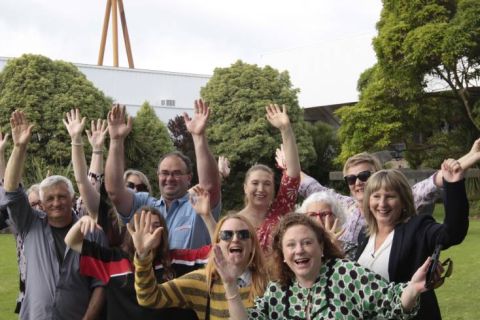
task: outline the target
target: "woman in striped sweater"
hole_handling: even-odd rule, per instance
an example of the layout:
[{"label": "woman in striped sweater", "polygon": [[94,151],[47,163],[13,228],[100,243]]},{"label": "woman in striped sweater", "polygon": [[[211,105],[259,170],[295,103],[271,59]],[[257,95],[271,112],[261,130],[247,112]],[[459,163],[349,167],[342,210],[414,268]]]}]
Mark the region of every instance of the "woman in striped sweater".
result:
[{"label": "woman in striped sweater", "polygon": [[139,304],[152,308],[165,308],[178,307],[194,309],[199,319],[229,319],[228,300],[240,297],[245,307],[253,306],[254,297],[262,295],[268,280],[268,276],[255,230],[245,216],[237,215],[227,215],[218,222],[212,241],[223,253],[232,268],[237,270],[236,274],[240,274],[237,280],[239,291],[237,296],[226,296],[224,286],[215,266],[213,250],[211,253],[206,268],[194,271],[183,276],[160,284],[155,279],[151,262],[153,256],[151,251],[161,235],[161,231],[149,233],[149,214],[134,218],[134,222],[127,226],[134,242],[136,253],[134,260],[135,268],[135,287]]}]

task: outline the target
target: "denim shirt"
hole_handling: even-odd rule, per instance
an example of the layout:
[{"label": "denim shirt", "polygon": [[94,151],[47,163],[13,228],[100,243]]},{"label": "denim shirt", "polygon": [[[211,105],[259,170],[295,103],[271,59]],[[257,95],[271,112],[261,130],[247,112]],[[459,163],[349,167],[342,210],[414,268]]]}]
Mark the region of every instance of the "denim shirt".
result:
[{"label": "denim shirt", "polygon": [[[190,202],[188,191],[183,197],[173,200],[170,207],[167,211],[166,203],[163,197],[159,199],[152,197],[146,192],[139,192],[134,194],[132,209],[128,217],[121,216],[124,223],[128,223],[137,210],[143,206],[148,206],[153,207],[160,211],[166,220],[168,231],[169,249],[195,249],[211,243],[207,227],[201,217],[197,215]],[[221,201],[212,209],[212,214],[215,220],[218,220],[221,209]]]}]

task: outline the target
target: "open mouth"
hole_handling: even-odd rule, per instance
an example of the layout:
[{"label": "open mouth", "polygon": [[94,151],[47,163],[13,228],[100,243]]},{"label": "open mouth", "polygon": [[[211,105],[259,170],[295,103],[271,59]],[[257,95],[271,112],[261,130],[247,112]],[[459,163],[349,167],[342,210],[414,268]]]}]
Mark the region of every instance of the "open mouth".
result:
[{"label": "open mouth", "polygon": [[241,247],[233,246],[229,248],[229,253],[232,254],[240,254],[244,251],[243,250]]},{"label": "open mouth", "polygon": [[309,258],[301,258],[299,259],[295,259],[294,261],[296,265],[300,266],[304,266],[308,264],[310,260]]}]

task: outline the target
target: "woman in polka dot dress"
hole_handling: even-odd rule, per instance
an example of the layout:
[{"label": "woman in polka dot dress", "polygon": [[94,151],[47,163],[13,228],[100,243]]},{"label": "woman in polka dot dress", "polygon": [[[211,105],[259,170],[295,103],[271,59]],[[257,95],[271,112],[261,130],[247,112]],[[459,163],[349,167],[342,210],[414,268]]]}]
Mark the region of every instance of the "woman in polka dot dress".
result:
[{"label": "woman in polka dot dress", "polygon": [[233,298],[228,301],[231,319],[375,319],[379,318],[396,319],[408,319],[414,316],[418,309],[418,298],[421,293],[426,291],[425,284],[426,274],[430,257],[416,272],[409,283],[389,283],[378,275],[352,261],[342,259],[342,252],[322,227],[303,214],[289,214],[283,218],[274,233],[273,242],[273,275],[275,280],[269,283],[263,297],[258,297],[253,308],[245,309],[237,297],[238,289],[234,281],[235,277],[222,255],[216,254],[217,269],[222,277],[227,296]]}]

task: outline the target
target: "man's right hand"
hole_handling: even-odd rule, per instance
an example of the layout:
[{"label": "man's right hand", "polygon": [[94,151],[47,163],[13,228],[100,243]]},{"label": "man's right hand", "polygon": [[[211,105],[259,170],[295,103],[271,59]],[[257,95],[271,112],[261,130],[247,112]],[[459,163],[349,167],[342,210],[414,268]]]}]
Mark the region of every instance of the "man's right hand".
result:
[{"label": "man's right hand", "polygon": [[16,110],[12,114],[10,120],[11,127],[12,131],[12,139],[15,146],[23,146],[27,145],[31,137],[32,127],[33,129],[33,124],[29,124],[28,120],[27,120],[25,115],[22,111]]},{"label": "man's right hand", "polygon": [[125,123],[126,107],[119,104],[114,104],[111,110],[108,114],[108,127],[109,135],[111,140],[124,139],[129,134],[132,129],[132,119],[129,115]]}]

